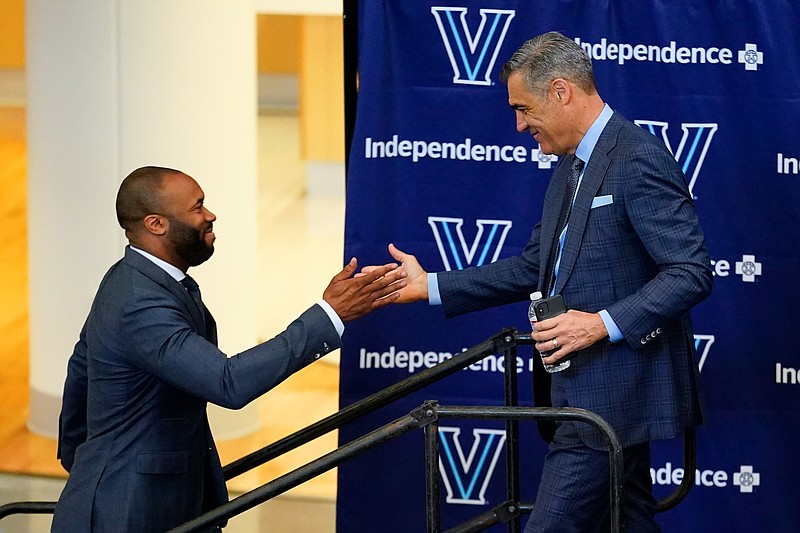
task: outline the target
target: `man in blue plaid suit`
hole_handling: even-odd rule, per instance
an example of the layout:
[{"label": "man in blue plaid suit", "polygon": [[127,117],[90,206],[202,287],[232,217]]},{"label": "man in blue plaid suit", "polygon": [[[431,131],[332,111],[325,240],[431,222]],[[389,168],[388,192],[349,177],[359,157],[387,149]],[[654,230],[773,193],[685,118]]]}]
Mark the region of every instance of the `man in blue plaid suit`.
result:
[{"label": "man in blue plaid suit", "polygon": [[[552,375],[551,405],[585,408],[602,416],[613,426],[624,448],[625,476],[624,524],[628,532],[658,531],[650,474],[650,441],[673,438],[702,422],[697,390],[693,335],[688,311],[710,293],[712,282],[710,259],[683,173],[663,143],[606,106],[596,90],[590,59],[575,42],[553,31],[526,42],[504,66],[500,77],[507,84],[510,106],[515,110],[517,131],[530,133],[545,153],[561,155],[544,198],[543,215],[521,255],[476,268],[428,275],[414,257],[390,245],[390,253],[405,266],[409,281],[398,303],[427,299],[443,306],[447,317],[526,299],[535,290],[562,295],[569,312],[537,323],[533,336],[538,351],[554,351],[542,360],[549,365],[572,356],[570,368]],[[599,432],[583,423],[559,422],[545,460],[536,503],[525,532],[608,531],[608,452]],[[566,182],[574,161],[578,184],[565,230],[557,227],[565,195]]]}]

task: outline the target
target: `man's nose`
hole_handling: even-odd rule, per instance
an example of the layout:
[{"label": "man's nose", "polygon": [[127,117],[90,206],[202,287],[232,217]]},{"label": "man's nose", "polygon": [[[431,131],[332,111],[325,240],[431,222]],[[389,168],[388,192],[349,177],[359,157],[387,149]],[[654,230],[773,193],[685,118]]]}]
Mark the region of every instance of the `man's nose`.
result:
[{"label": "man's nose", "polygon": [[517,131],[521,133],[526,131],[529,127],[527,123],[524,119],[523,113],[516,111],[515,115],[516,121],[516,127]]}]

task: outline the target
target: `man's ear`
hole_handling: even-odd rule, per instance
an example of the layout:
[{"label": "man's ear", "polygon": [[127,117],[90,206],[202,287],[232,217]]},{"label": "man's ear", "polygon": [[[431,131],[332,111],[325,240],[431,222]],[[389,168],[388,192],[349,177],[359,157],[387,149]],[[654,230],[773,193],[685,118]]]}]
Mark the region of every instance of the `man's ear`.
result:
[{"label": "man's ear", "polygon": [[161,235],[165,234],[169,227],[169,223],[163,215],[151,214],[144,217],[143,224],[146,231],[154,235]]},{"label": "man's ear", "polygon": [[562,103],[566,103],[571,96],[571,88],[569,84],[565,79],[561,78],[555,78],[551,83],[551,87],[555,94],[557,101]]}]

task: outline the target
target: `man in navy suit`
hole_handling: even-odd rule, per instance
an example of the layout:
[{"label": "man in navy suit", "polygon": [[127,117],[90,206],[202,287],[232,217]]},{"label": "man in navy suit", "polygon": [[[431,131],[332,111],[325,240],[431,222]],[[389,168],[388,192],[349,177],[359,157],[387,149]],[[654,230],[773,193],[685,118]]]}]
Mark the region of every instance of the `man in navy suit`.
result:
[{"label": "man in navy suit", "polygon": [[357,265],[355,258],[333,278],[320,300],[275,338],[229,358],[217,348],[215,321],[202,302],[197,285],[185,272],[210,258],[214,250],[213,214],[205,207],[203,191],[191,177],[177,170],[145,166],[131,173],[120,186],[116,203],[117,217],[130,243],[123,258],[109,269],[102,281],[69,362],[61,412],[58,456],[70,475],[55,510],[52,531],[81,533],[164,532],[226,502],[227,493],[219,458],[206,416],[207,401],[232,409],[241,408],[295,372],[341,345],[343,324],[395,300],[405,274],[394,264],[377,267],[367,276],[352,277]]},{"label": "man in navy suit", "polygon": [[[570,356],[572,366],[552,376],[551,405],[584,408],[599,414],[612,425],[624,446],[626,532],[658,531],[650,474],[650,441],[677,437],[684,429],[701,424],[689,310],[709,294],[712,283],[709,256],[682,170],[662,142],[607,107],[596,90],[591,61],[577,43],[553,31],[526,42],[505,65],[500,76],[507,85],[510,106],[515,111],[517,131],[531,133],[543,152],[561,156],[545,195],[542,218],[521,255],[476,268],[433,274],[425,272],[414,257],[390,245],[390,252],[408,272],[408,286],[402,290],[398,303],[427,299],[451,316],[527,299],[536,289],[546,294],[561,294],[569,312],[537,323],[532,336],[540,352],[553,352],[542,361],[552,365]],[[599,432],[577,422],[558,423],[545,461],[537,499],[525,532],[608,531],[608,453]],[[578,179],[574,197],[566,192],[570,171]],[[538,382],[535,375],[535,396],[549,381]]]}]

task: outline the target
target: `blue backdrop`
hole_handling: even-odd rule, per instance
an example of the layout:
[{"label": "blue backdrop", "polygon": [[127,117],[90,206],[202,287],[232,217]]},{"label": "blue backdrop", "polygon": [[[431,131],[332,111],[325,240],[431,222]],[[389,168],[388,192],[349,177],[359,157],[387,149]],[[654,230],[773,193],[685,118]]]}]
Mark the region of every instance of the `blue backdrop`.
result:
[{"label": "blue backdrop", "polygon": [[[713,294],[693,311],[707,424],[698,430],[698,466],[692,491],[680,506],[657,517],[666,531],[794,531],[800,528],[796,483],[800,476],[800,463],[793,454],[800,435],[798,404],[800,359],[794,338],[800,322],[791,302],[798,297],[800,168],[800,12],[795,1],[670,0],[654,1],[569,0],[395,1],[363,0],[359,3],[359,97],[348,173],[345,257],[357,256],[363,265],[388,262],[388,242],[416,255],[428,272],[483,264],[520,252],[537,220],[554,161],[539,154],[534,140],[515,131],[513,113],[496,72],[522,42],[537,34],[556,29],[579,42],[592,57],[600,94],[610,106],[663,140],[683,166],[710,248],[715,276]],[[525,303],[446,320],[440,308],[420,303],[382,310],[347,327],[341,367],[341,405],[348,405],[489,337],[507,325],[528,331]],[[424,532],[423,436],[421,431],[406,436],[340,468],[337,519],[340,532]],[[503,501],[502,424],[442,422],[443,525],[448,528]],[[502,363],[491,358],[339,432],[343,444],[431,399],[447,404],[502,404]],[[657,498],[672,492],[683,476],[680,441],[655,444],[651,473]],[[522,425],[523,499],[534,500],[545,447],[532,427]],[[531,403],[529,352],[521,349],[520,381],[523,405]]]}]

